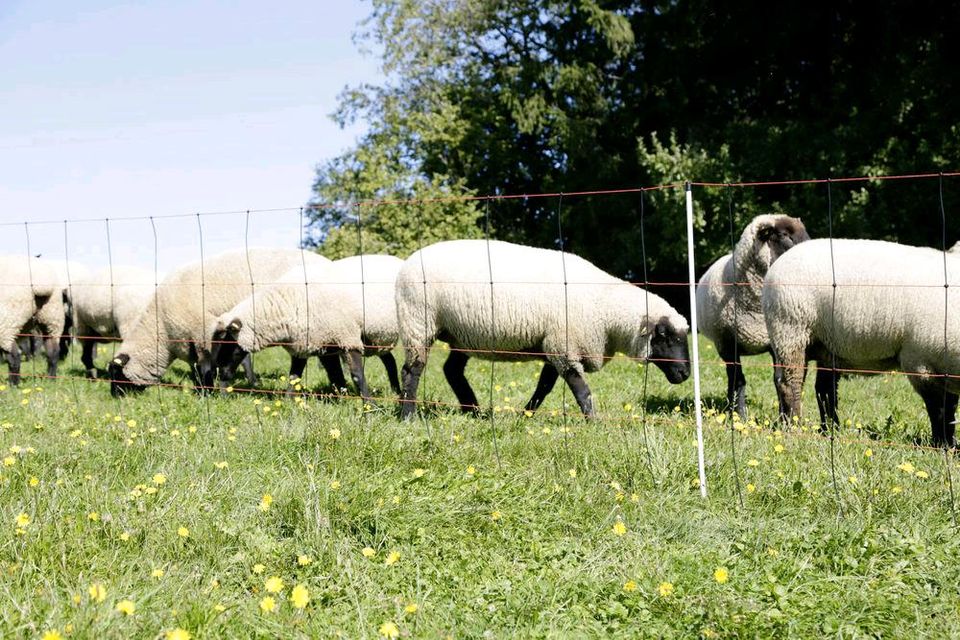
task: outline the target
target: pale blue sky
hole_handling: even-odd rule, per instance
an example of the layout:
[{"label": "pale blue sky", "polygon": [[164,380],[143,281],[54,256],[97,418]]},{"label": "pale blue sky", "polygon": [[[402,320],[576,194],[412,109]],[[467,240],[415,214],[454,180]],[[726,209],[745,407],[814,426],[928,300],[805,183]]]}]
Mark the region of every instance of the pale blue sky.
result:
[{"label": "pale blue sky", "polygon": [[[371,7],[361,1],[261,0],[79,0],[0,0],[0,217],[0,223],[154,215],[303,206],[309,197],[315,164],[347,148],[362,130],[341,131],[328,117],[345,85],[381,80],[375,57],[360,55],[350,36]],[[160,260],[163,271],[200,256],[196,218],[157,221]],[[153,235],[149,221],[111,223],[111,247],[114,264],[153,265]],[[106,228],[103,222],[68,224],[69,257],[95,266],[107,262]],[[298,213],[251,214],[250,244],[295,245],[299,239]],[[208,255],[244,242],[245,216],[203,217],[204,250]],[[64,254],[64,224],[32,225],[28,228],[32,252],[55,258]],[[0,227],[0,254],[26,251],[24,227]]]}]

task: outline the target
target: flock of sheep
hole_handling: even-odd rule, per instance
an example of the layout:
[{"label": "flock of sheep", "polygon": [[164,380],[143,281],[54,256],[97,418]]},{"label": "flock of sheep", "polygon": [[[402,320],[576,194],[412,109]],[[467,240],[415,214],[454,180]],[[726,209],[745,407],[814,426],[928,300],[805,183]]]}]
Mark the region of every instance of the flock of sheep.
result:
[{"label": "flock of sheep", "polygon": [[[406,418],[415,413],[419,380],[435,340],[448,342],[451,351],[442,369],[463,411],[478,412],[479,403],[464,373],[469,357],[513,361],[535,359],[545,362],[527,410],[536,410],[560,377],[567,383],[586,417],[595,412],[585,373],[599,370],[616,352],[652,362],[674,383],[682,383],[690,374],[686,319],[659,296],[610,275],[574,254],[489,240],[455,240],[428,245],[405,260],[384,255],[364,255],[333,261],[306,250],[257,248],[231,251],[177,269],[157,284],[153,273],[129,267],[92,273],[79,267],[33,258],[0,255],[0,348],[6,355],[11,385],[20,379],[18,336],[32,332],[42,335],[51,377],[73,334],[80,338],[83,364],[90,378],[98,375],[94,360],[97,339],[122,338],[108,371],[114,396],[158,383],[174,359],[186,360],[198,390],[228,385],[242,366],[251,386],[257,383],[249,355],[271,346],[282,346],[291,356],[290,378],[300,378],[309,357],[315,354],[336,389],[346,387],[341,360],[362,398],[370,400],[362,358],[378,355]],[[960,281],[960,260],[948,252],[868,240],[810,239],[801,220],[784,215],[760,215],[745,228],[733,252],[714,263],[699,281],[696,303],[701,331],[713,341],[727,368],[729,406],[745,416],[745,384],[739,357],[767,352],[773,354],[775,385],[783,417],[799,416],[807,361],[818,362],[815,387],[822,422],[836,417],[838,372],[903,370],[927,407],[935,443],[953,447],[960,367],[960,308],[947,285]],[[406,360],[399,374],[391,349],[402,341]]]}]

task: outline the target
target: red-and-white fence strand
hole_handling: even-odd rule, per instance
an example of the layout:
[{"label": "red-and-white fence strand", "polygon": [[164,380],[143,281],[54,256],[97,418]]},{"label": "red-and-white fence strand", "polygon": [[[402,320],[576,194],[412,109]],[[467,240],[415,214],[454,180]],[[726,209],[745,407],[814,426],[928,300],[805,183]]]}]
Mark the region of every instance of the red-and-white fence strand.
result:
[{"label": "red-and-white fence strand", "polygon": [[[707,496],[700,393],[699,366],[722,367],[734,363],[712,358],[704,362],[700,359],[697,338],[696,303],[694,297],[696,267],[694,217],[697,189],[761,189],[767,187],[861,183],[876,183],[882,181],[936,181],[942,226],[946,230],[946,213],[943,200],[943,179],[960,177],[960,171],[947,172],[768,181],[718,182],[685,182],[633,188],[568,192],[455,196],[413,200],[370,200],[351,203],[356,209],[396,205],[418,206],[424,204],[450,202],[478,202],[519,201],[554,198],[562,203],[564,199],[580,197],[598,197],[637,194],[642,199],[645,192],[685,189],[685,210],[672,212],[686,217],[688,251],[688,281],[659,281],[646,279],[647,251],[641,208],[640,229],[644,280],[634,280],[631,284],[654,290],[660,287],[688,287],[691,310],[691,359],[693,383],[693,404],[697,434],[699,485],[702,495]],[[64,260],[70,260],[70,226],[82,223],[98,222],[104,224],[108,258],[108,266],[113,269],[110,229],[113,222],[148,221],[153,235],[144,242],[153,246],[153,261],[156,283],[163,282],[157,269],[159,245],[156,222],[162,220],[186,220],[192,225],[192,219],[196,220],[195,228],[200,246],[199,260],[204,260],[204,230],[201,219],[230,215],[245,216],[247,223],[243,239],[243,247],[250,247],[249,224],[251,217],[287,214],[297,216],[302,246],[305,212],[330,208],[344,209],[343,204],[316,204],[303,207],[239,210],[153,216],[129,216],[110,218],[89,218],[69,220],[13,221],[0,221],[0,233],[13,233],[16,228],[23,229],[25,255],[31,255],[31,229],[40,227],[47,236],[51,233],[50,226],[62,226]],[[325,393],[304,389],[294,392],[290,389],[249,388],[237,386],[230,388],[230,392],[240,395],[287,396],[293,393],[304,399],[321,399],[336,398],[341,401],[362,400],[360,396],[345,392]],[[830,439],[832,467],[833,441],[869,447],[940,450],[913,443],[879,440],[839,434],[830,429],[827,435]],[[859,369],[839,366],[829,367],[821,368],[841,374],[878,374],[935,377],[954,379],[960,378],[960,372],[932,375],[921,372]],[[647,430],[646,384],[644,380],[640,415],[600,414],[593,418],[597,423],[621,424],[639,420]],[[458,409],[459,403],[423,399],[406,401],[390,395],[369,398],[382,408],[403,402],[412,402],[437,409]],[[52,376],[35,373],[20,373],[24,381],[68,380],[101,386],[107,394],[107,384],[115,381],[103,378],[89,379],[83,376]],[[536,353],[528,351],[451,349],[444,347],[443,351],[460,351],[469,355],[490,354],[507,359],[513,355],[548,357],[561,354],[546,352]],[[916,284],[890,283],[854,284],[835,282],[834,288],[866,286],[916,288],[926,287],[941,288],[949,286],[945,274],[944,284]],[[494,412],[493,379],[491,370],[489,418],[494,421],[496,413],[524,416],[524,410],[510,407]],[[793,438],[824,438],[819,432],[789,430],[783,436]],[[74,335],[76,341],[119,342],[120,338]],[[713,428],[734,430],[743,428],[742,424],[732,419],[714,424]],[[952,480],[952,451],[946,451],[945,460],[951,487],[950,504],[953,511]],[[769,362],[741,363],[744,368],[772,369],[774,365]],[[649,364],[679,362],[675,360],[648,358],[631,358],[641,363]],[[155,386],[159,389],[183,389],[180,382],[160,382]],[[556,285],[556,282],[525,282],[510,280],[509,285]],[[359,245],[362,253],[362,215],[357,215]],[[18,337],[50,337],[24,329]],[[109,283],[115,295],[122,295],[124,284]],[[798,281],[779,286],[810,286],[823,284]],[[429,281],[430,285],[457,285],[466,283]],[[578,281],[575,286],[605,286],[610,282],[590,284]],[[562,233],[558,212],[558,242],[562,249]],[[194,387],[202,391],[215,392],[222,387]],[[750,285],[749,281],[722,284],[726,286]],[[256,286],[259,290],[273,283],[257,281]],[[604,354],[588,354],[608,361],[612,357]],[[234,284],[254,287],[254,283],[245,280]],[[832,212],[828,212],[831,235],[832,239]],[[736,467],[736,450],[733,446],[732,459]],[[0,273],[0,294],[5,283]],[[162,395],[157,395],[164,415]],[[286,346],[278,341],[267,346]],[[384,284],[366,280],[363,284]],[[942,248],[946,250],[945,230]],[[756,393],[771,393],[770,388]],[[367,404],[363,411],[372,410]],[[527,419],[536,419],[528,413]]]}]

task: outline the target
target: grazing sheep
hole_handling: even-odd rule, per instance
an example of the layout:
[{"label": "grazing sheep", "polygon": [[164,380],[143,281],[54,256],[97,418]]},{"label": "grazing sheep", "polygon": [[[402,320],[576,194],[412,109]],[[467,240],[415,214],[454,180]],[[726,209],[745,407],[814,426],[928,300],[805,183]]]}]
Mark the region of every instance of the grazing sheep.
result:
[{"label": "grazing sheep", "polygon": [[259,290],[276,282],[281,275],[296,266],[316,262],[329,264],[329,260],[312,252],[290,249],[252,248],[248,250],[234,250],[182,267],[167,276],[157,288],[156,295],[125,336],[110,366],[111,392],[115,395],[157,383],[174,358],[190,362],[193,379],[199,389],[211,386],[216,375],[211,358],[212,338],[218,316],[251,294],[251,290]]},{"label": "grazing sheep", "polygon": [[6,353],[9,369],[9,380],[11,385],[19,384],[21,353],[16,339],[30,326],[42,335],[48,361],[48,376],[56,377],[59,354],[58,337],[63,334],[64,318],[64,306],[62,288],[53,267],[45,261],[23,256],[0,256],[0,350]]},{"label": "grazing sheep", "polygon": [[810,239],[801,220],[785,215],[759,215],[746,226],[732,253],[719,258],[701,277],[696,292],[696,301],[699,330],[716,345],[718,355],[726,363],[728,407],[735,408],[741,418],[746,418],[745,379],[741,364],[741,356],[758,354],[769,351],[769,342],[764,318],[761,307],[761,294],[763,278],[772,264],[785,252],[797,244]]},{"label": "grazing sheep", "polygon": [[122,338],[129,334],[139,316],[153,299],[158,276],[153,271],[130,266],[123,266],[104,269],[73,280],[72,289],[72,300],[75,334],[82,347],[81,361],[89,378],[97,378],[97,371],[93,361],[97,344],[103,338]]},{"label": "grazing sheep", "polygon": [[[774,379],[783,412],[787,417],[799,416],[806,361],[816,359],[819,369],[837,367],[847,373],[900,370],[908,374],[910,383],[924,401],[931,423],[933,440],[935,444],[954,446],[954,421],[960,384],[960,352],[960,298],[945,286],[945,277],[951,288],[960,283],[960,261],[936,250],[868,240],[822,239],[808,241],[786,253],[770,268],[763,285],[762,304],[776,365]],[[816,392],[821,404],[821,421],[828,417],[837,423],[837,371],[828,371],[816,379]]]},{"label": "grazing sheep", "polygon": [[[370,397],[363,370],[363,355],[378,355],[386,368],[392,389],[400,393],[396,363],[391,351],[398,337],[395,291],[396,276],[403,262],[399,258],[383,255],[365,255],[347,258],[328,264],[311,264],[306,271],[296,267],[280,278],[281,282],[251,296],[220,316],[215,334],[219,347],[215,362],[226,370],[240,355],[258,351],[271,345],[282,345],[295,359],[294,369],[310,355],[332,356],[336,369],[340,371],[337,354],[344,353],[353,380],[364,400]],[[292,375],[299,377],[303,370],[301,364],[298,371],[292,369]],[[338,381],[330,379],[336,387]]]},{"label": "grazing sheep", "polygon": [[406,260],[397,278],[397,310],[406,356],[403,372],[402,417],[409,417],[415,410],[418,383],[435,338],[448,342],[452,350],[443,370],[464,411],[477,411],[478,401],[463,373],[469,357],[512,361],[535,359],[546,360],[536,390],[526,406],[529,411],[537,409],[560,376],[567,382],[585,416],[594,416],[592,397],[582,373],[597,371],[617,352],[653,360],[672,384],[682,382],[690,375],[686,320],[663,299],[608,274],[576,255],[497,241],[461,240],[437,243],[419,250]]}]

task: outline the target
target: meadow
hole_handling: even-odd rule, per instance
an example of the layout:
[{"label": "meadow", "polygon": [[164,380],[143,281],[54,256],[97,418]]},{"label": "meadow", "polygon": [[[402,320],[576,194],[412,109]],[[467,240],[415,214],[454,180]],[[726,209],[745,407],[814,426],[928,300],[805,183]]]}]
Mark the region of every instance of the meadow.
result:
[{"label": "meadow", "polygon": [[[199,397],[189,390],[182,364],[167,373],[168,386],[120,400],[111,398],[107,382],[85,382],[75,348],[56,381],[28,377],[21,387],[0,386],[0,636],[14,638],[106,638],[347,637],[351,638],[624,637],[960,637],[960,563],[949,484],[958,479],[952,454],[913,445],[930,439],[924,407],[901,375],[845,379],[840,383],[842,426],[833,442],[818,433],[809,380],[805,408],[810,419],[781,430],[773,425],[776,407],[767,357],[747,358],[750,421],[732,421],[722,411],[726,374],[707,342],[702,343],[708,499],[699,497],[691,382],[671,387],[659,371],[620,357],[589,379],[601,418],[586,423],[560,385],[532,418],[521,410],[534,387],[540,364],[490,364],[472,360],[466,372],[485,405],[493,388],[493,411],[478,419],[457,413],[440,369],[444,354],[439,344],[424,377],[422,419],[401,424],[391,398],[366,407],[358,399],[321,399],[284,393],[286,355],[266,351],[255,360],[267,394],[237,388],[222,396]],[[372,358],[366,372],[381,395],[390,396],[381,364]],[[323,392],[326,380],[313,361],[302,386]],[[44,368],[34,360],[23,371],[40,374]]]}]

